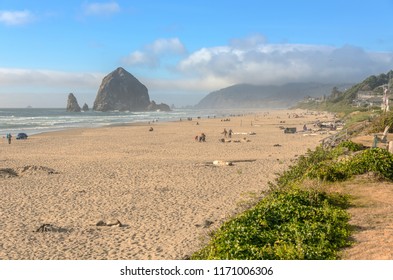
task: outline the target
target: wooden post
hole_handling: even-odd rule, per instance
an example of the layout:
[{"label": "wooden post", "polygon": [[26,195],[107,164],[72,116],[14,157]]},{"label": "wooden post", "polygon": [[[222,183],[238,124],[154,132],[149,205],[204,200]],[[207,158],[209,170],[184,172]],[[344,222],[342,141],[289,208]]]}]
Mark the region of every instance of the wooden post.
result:
[{"label": "wooden post", "polygon": [[388,151],[393,154],[393,141],[389,141],[388,147]]},{"label": "wooden post", "polygon": [[376,148],[378,144],[378,136],[376,135],[374,135],[373,143],[372,148]]}]

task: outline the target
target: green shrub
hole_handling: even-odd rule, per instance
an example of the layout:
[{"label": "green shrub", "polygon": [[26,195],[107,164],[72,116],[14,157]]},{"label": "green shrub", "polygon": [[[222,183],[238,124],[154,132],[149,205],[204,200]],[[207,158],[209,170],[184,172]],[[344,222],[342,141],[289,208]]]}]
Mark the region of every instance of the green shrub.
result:
[{"label": "green shrub", "polygon": [[[365,149],[362,145],[349,141],[343,142],[333,149],[329,150],[325,150],[319,147],[314,151],[308,151],[306,155],[299,158],[296,165],[292,166],[286,171],[276,180],[277,186],[281,187],[290,186],[299,183],[305,178],[317,179],[323,181],[333,182],[346,180],[355,175],[360,175],[369,172],[374,172],[389,180],[393,180],[393,155],[389,153],[386,149],[377,148],[369,149]],[[350,155],[354,152],[360,152],[354,155]]]},{"label": "green shrub", "polygon": [[291,166],[285,171],[281,174],[276,181],[277,187],[284,187],[291,186],[300,182],[304,179],[307,172],[311,167],[320,162],[328,159],[332,159],[331,151],[326,150],[319,146],[314,151],[308,150],[306,154],[301,156],[297,159],[296,164]]},{"label": "green shrub", "polygon": [[208,246],[193,255],[192,259],[324,259],[336,259],[338,249],[348,245],[349,230],[348,225],[349,216],[343,209],[331,203],[346,199],[344,198],[331,197],[325,193],[312,192],[297,189],[292,191],[282,192],[274,192],[254,207],[236,218],[226,223],[218,230]]},{"label": "green shrub", "polygon": [[296,164],[290,167],[280,175],[276,181],[277,187],[283,187],[295,185],[307,177],[327,181],[340,181],[348,179],[352,174],[348,173],[347,166],[341,162],[335,162],[339,157],[349,152],[354,152],[362,150],[364,147],[351,141],[346,141],[341,143],[332,150],[324,149],[320,146],[315,149],[315,151],[308,150],[304,156],[300,156],[296,162]]},{"label": "green shrub", "polygon": [[323,161],[312,166],[307,171],[306,176],[313,179],[317,179],[330,182],[343,181],[348,179],[355,175],[360,175],[369,172],[373,172],[389,180],[393,180],[393,155],[384,149],[378,148],[371,149],[367,149],[355,155],[342,160],[341,161],[336,159]]},{"label": "green shrub", "polygon": [[354,152],[359,151],[364,149],[364,146],[361,144],[355,143],[351,141],[345,141],[343,142],[342,142],[336,147],[341,148],[346,148],[350,151]]},{"label": "green shrub", "polygon": [[351,177],[351,175],[349,171],[348,172],[348,167],[346,163],[338,162],[327,161],[323,161],[311,167],[308,171],[306,175],[310,178],[313,179],[317,179],[323,181],[335,182],[336,181],[343,181]]},{"label": "green shrub", "polygon": [[348,168],[354,175],[363,174],[367,172],[374,172],[380,175],[389,180],[393,180],[393,155],[385,149],[378,148],[369,149],[365,150],[361,153],[353,157],[348,163]]}]

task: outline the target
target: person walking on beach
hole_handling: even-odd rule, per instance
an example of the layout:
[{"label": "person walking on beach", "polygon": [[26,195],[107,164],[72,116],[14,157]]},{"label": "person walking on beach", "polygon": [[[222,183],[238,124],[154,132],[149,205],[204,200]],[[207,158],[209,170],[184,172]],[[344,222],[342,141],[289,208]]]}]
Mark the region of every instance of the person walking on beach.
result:
[{"label": "person walking on beach", "polygon": [[11,141],[12,137],[11,133],[7,133],[6,137],[8,141],[8,144],[11,144]]},{"label": "person walking on beach", "polygon": [[227,136],[227,132],[226,128],[223,129],[225,130],[221,133],[224,134],[225,139]]},{"label": "person walking on beach", "polygon": [[233,132],[232,129],[229,129],[228,134],[229,138],[231,138]]}]

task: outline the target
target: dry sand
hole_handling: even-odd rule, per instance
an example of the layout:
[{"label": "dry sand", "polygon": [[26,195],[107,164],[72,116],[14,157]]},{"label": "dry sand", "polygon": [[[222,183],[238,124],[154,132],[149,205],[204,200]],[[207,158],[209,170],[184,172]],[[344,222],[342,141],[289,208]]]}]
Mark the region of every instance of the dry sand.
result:
[{"label": "dry sand", "polygon": [[[0,259],[182,259],[199,249],[208,238],[208,234],[226,220],[260,197],[262,192],[267,189],[267,183],[274,180],[276,173],[284,170],[296,156],[316,147],[326,135],[305,136],[301,133],[284,134],[279,126],[302,128],[305,123],[309,124],[317,119],[326,120],[332,116],[305,114],[297,119],[293,117],[294,111],[269,111],[250,114],[246,116],[228,117],[231,121],[224,121],[220,118],[166,123],[109,127],[94,129],[78,129],[34,135],[27,140],[14,140],[10,146],[3,138],[0,147]],[[230,143],[219,142],[224,128],[233,130],[234,134]],[[215,160],[233,161],[233,166],[216,166],[211,163]],[[194,137],[202,132],[206,134],[206,143],[195,142]],[[114,224],[118,219],[123,226],[96,226],[99,221]],[[48,232],[36,232],[44,223]],[[247,142],[233,142],[245,137],[251,141]],[[255,131],[255,135],[237,134]],[[151,125],[155,131],[148,131]],[[300,115],[304,111],[295,111]]]}]

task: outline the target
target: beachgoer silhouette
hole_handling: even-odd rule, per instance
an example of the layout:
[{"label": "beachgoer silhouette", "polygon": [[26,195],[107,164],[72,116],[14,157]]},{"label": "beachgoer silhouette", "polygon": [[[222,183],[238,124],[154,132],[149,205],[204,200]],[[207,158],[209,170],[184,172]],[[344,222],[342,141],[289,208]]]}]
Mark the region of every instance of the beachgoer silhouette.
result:
[{"label": "beachgoer silhouette", "polygon": [[9,144],[11,144],[11,141],[12,137],[11,133],[7,133],[6,137],[7,139]]},{"label": "beachgoer silhouette", "polygon": [[233,132],[232,129],[229,129],[228,134],[229,138],[231,138]]},{"label": "beachgoer silhouette", "polygon": [[225,139],[227,137],[227,133],[228,133],[226,129],[224,127],[224,131],[221,133],[224,134]]}]

